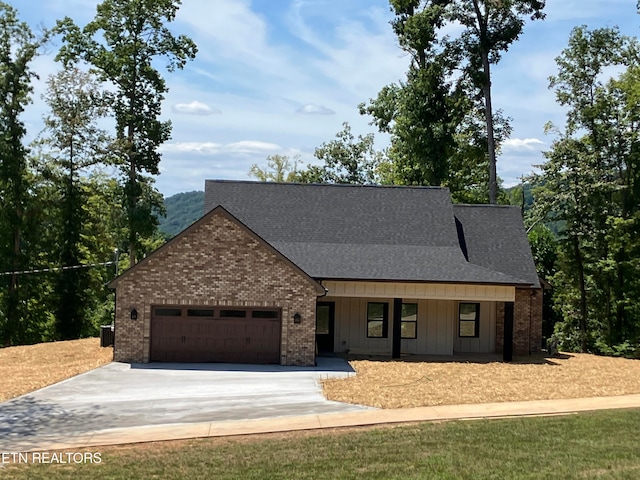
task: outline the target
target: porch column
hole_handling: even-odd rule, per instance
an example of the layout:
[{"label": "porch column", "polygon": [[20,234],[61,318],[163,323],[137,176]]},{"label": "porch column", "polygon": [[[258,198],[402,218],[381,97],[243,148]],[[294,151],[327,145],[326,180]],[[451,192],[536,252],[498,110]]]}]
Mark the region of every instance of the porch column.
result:
[{"label": "porch column", "polygon": [[402,306],[402,298],[394,298],[393,313],[392,343],[392,358],[400,358],[401,354],[401,328]]},{"label": "porch column", "polygon": [[504,331],[503,354],[503,362],[511,362],[513,358],[513,339],[514,317],[514,302],[505,302],[504,315]]}]

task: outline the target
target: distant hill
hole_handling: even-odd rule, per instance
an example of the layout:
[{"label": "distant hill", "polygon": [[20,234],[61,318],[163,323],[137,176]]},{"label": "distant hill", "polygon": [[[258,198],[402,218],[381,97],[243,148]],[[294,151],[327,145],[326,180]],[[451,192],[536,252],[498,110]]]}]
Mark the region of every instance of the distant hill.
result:
[{"label": "distant hill", "polygon": [[179,193],[164,199],[164,203],[166,211],[166,217],[159,219],[159,229],[167,238],[171,238],[183,230],[197,220],[203,215],[204,203],[204,191],[192,191],[190,192]]},{"label": "distant hill", "polygon": [[[189,192],[179,193],[164,199],[167,216],[159,219],[159,230],[163,233],[166,238],[171,238],[183,230],[197,220],[203,215],[204,205],[204,191],[193,191]],[[524,210],[527,211],[531,208],[533,201],[532,191],[533,185],[524,183]],[[518,185],[513,187],[505,189],[508,195],[513,197],[517,204],[521,205],[522,199],[522,185]],[[557,233],[559,226],[557,222],[553,222],[549,224],[553,232]]]},{"label": "distant hill", "polygon": [[523,191],[524,193],[524,211],[528,211],[532,206],[534,200],[532,191],[535,186],[529,183],[524,183],[507,188],[506,187],[505,191],[515,204],[522,207],[523,199]]}]

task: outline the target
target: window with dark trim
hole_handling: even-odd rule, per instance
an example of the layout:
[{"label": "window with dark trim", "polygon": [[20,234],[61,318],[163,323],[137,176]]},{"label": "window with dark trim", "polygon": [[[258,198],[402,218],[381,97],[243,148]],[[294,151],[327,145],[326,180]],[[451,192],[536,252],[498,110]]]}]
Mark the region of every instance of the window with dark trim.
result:
[{"label": "window with dark trim", "polygon": [[279,312],[275,311],[271,311],[255,310],[253,311],[252,312],[252,318],[274,319],[278,318],[279,316]]},{"label": "window with dark trim", "polygon": [[417,313],[418,303],[403,303],[401,313],[401,339],[417,339]]},{"label": "window with dark trim", "polygon": [[154,311],[154,315],[157,316],[176,316],[178,317],[182,315],[182,309],[178,308],[155,308]]},{"label": "window with dark trim", "polygon": [[388,338],[388,303],[367,303],[367,338]]},{"label": "window with dark trim", "polygon": [[214,315],[214,310],[212,309],[188,309],[187,312],[187,316],[190,317],[213,317]]},{"label": "window with dark trim", "polygon": [[479,311],[480,303],[459,303],[459,337],[468,338],[475,338],[479,337]]},{"label": "window with dark trim", "polygon": [[220,313],[220,317],[235,318],[245,318],[247,315],[247,310],[226,309],[228,310],[221,310]]}]

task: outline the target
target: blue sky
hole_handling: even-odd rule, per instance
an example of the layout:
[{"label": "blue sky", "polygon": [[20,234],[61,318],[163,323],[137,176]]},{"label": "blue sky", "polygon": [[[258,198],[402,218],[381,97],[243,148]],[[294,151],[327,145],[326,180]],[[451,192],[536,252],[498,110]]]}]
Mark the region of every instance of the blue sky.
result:
[{"label": "blue sky", "polygon": [[[249,179],[247,173],[253,163],[264,165],[268,154],[301,155],[304,165],[313,161],[314,148],[333,138],[347,120],[357,135],[376,131],[367,118],[359,115],[356,105],[373,97],[386,84],[403,80],[409,58],[399,49],[389,23],[392,17],[386,0],[185,0],[171,30],[188,35],[198,44],[199,56],[182,71],[164,74],[170,89],[164,104],[163,115],[173,122],[172,139],[162,147],[163,157],[156,185],[165,196],[184,191],[204,189],[204,179]],[[493,70],[494,106],[512,118],[513,131],[498,160],[498,175],[510,186],[544,160],[541,152],[548,148],[553,138],[544,135],[543,127],[548,120],[562,126],[565,116],[548,87],[548,77],[556,72],[554,58],[565,48],[572,27],[585,24],[590,28],[619,26],[623,33],[636,36],[640,22],[634,0],[547,0],[547,20],[527,23],[524,33]],[[70,15],[81,27],[93,18],[98,0],[12,0],[12,4],[32,27],[51,27],[57,19]],[[46,77],[59,69],[53,58],[59,45],[54,45],[33,64],[42,79],[35,86],[33,103],[23,115],[32,139],[42,127],[42,116],[47,112],[40,97]],[[388,138],[376,132],[377,145],[382,148],[388,144]]]}]

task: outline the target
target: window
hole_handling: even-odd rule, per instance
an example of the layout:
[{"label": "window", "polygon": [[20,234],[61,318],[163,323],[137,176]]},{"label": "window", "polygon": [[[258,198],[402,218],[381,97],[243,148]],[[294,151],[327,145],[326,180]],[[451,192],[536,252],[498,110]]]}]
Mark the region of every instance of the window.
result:
[{"label": "window", "polygon": [[187,312],[187,316],[190,317],[213,317],[214,315],[214,310],[212,309],[188,309]]},{"label": "window", "polygon": [[179,308],[155,308],[154,311],[154,315],[157,316],[178,316],[178,317],[182,315],[182,310]]},{"label": "window", "polygon": [[330,324],[330,305],[317,305],[316,310],[316,335],[328,335],[331,333]]},{"label": "window", "polygon": [[221,310],[220,312],[220,316],[223,317],[240,318],[244,318],[248,315],[247,314],[246,310],[234,310],[231,309],[227,310]]},{"label": "window", "polygon": [[367,338],[387,338],[388,334],[388,303],[367,303]]},{"label": "window", "polygon": [[252,312],[252,318],[273,319],[277,319],[279,315],[280,314],[276,311],[269,311],[257,310]]},{"label": "window", "polygon": [[459,303],[459,337],[470,337],[475,338],[479,337],[479,303]]},{"label": "window", "polygon": [[417,339],[417,303],[403,303],[401,313],[401,339]]}]

